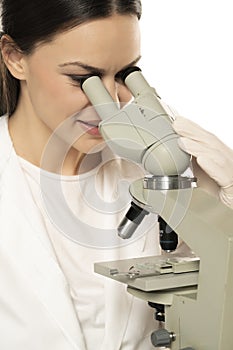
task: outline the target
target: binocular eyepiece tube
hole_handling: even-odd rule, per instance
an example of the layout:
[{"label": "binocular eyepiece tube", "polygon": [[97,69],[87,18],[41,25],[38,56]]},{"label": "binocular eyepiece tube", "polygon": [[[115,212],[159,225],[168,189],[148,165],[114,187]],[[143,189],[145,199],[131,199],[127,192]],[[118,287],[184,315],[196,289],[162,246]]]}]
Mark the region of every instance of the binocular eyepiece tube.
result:
[{"label": "binocular eyepiece tube", "polygon": [[134,97],[134,101],[127,104],[121,109],[118,102],[113,101],[111,96],[98,76],[92,76],[83,81],[82,88],[102,120],[99,125],[100,132],[105,140],[113,151],[120,156],[142,164],[146,171],[153,175],[162,175],[167,176],[181,174],[187,169],[190,164],[190,155],[180,149],[177,141],[178,137],[172,127],[172,119],[168,114],[154,88],[150,86],[142,74],[140,68],[136,67],[129,67],[119,75]]},{"label": "binocular eyepiece tube", "polygon": [[[190,165],[191,156],[179,148],[178,141],[179,136],[175,132],[172,126],[172,119],[157,93],[148,83],[144,77],[140,68],[134,66],[127,68],[118,74],[123,82],[133,95],[134,99],[131,103],[127,103],[123,108],[120,108],[119,103],[114,101],[101,80],[98,76],[92,76],[83,81],[82,88],[98,114],[102,120],[99,125],[100,132],[112,151],[121,157],[125,158],[142,165],[147,173],[151,174],[154,178],[173,177],[180,177]],[[119,236],[126,239],[130,238],[140,223],[148,212],[133,202],[132,201],[131,207],[122,221],[118,228],[118,232]]]}]

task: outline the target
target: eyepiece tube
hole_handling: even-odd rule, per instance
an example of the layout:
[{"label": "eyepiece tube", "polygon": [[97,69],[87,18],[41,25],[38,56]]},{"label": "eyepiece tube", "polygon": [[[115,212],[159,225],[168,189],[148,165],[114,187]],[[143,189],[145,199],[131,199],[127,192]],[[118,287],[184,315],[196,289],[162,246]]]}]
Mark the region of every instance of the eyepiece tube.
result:
[{"label": "eyepiece tube", "polygon": [[104,120],[115,114],[119,112],[119,109],[116,102],[114,102],[111,96],[107,90],[104,86],[101,80],[98,76],[91,76],[82,82],[81,87],[96,110],[102,120]]},{"label": "eyepiece tube", "polygon": [[140,207],[133,202],[131,202],[131,206],[130,208],[123,219],[118,227],[118,234],[121,238],[125,239],[129,239],[133,235],[136,230],[138,226],[142,221],[144,219],[145,215],[149,214],[149,212]]},{"label": "eyepiece tube", "polygon": [[[142,163],[145,169],[150,173],[156,175],[180,175],[190,166],[191,156],[180,148],[178,142],[178,136],[172,127],[172,118],[168,113],[168,111],[154,88],[150,86],[140,70],[135,67],[131,67],[136,69],[129,70],[124,73],[125,80],[125,84],[129,89],[135,98],[134,103],[138,106],[143,116],[143,127],[149,134],[154,136],[154,142],[148,143],[148,147],[143,156]],[[146,140],[145,135],[143,135],[143,139]],[[138,132],[142,132],[141,131],[138,127]]]},{"label": "eyepiece tube", "polygon": [[135,97],[139,96],[142,92],[146,92],[147,91],[151,93],[153,89],[153,93],[154,92],[156,91],[152,88],[144,77],[141,71],[138,67],[132,67],[130,68],[132,69],[128,68],[123,75],[125,84],[129,89],[133,95]]},{"label": "eyepiece tube", "polygon": [[131,73],[136,71],[140,71],[142,70],[138,67],[136,66],[132,66],[125,69],[126,70],[121,71],[120,76],[121,80],[125,83],[125,81],[129,74],[131,74]]}]

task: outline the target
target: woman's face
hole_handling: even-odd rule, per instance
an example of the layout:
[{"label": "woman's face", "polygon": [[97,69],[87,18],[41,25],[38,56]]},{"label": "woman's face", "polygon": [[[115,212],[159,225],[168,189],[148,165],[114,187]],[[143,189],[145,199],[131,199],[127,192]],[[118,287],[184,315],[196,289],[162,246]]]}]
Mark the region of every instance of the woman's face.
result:
[{"label": "woman's face", "polygon": [[[115,101],[126,102],[130,100],[131,96],[128,90],[117,78],[117,74],[128,66],[136,64],[140,56],[140,37],[138,20],[136,16],[122,15],[115,15],[107,18],[90,21],[58,35],[49,43],[39,45],[31,55],[23,57],[24,71],[24,78],[21,82],[21,97],[24,113],[28,118],[28,122],[34,125],[35,132],[47,135],[53,134],[56,129],[63,125],[63,133],[61,137],[78,151],[82,153],[88,153],[103,142],[96,126],[99,122],[99,118],[85,94],[80,87],[80,80],[90,75],[97,75],[101,76],[103,83]],[[76,114],[75,118],[70,117]]]}]

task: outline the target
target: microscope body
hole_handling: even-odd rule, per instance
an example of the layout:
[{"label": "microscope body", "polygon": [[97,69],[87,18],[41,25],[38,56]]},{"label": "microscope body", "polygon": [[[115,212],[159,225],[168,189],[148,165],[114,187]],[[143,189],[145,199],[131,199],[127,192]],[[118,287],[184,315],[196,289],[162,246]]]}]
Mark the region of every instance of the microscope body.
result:
[{"label": "microscope body", "polygon": [[[154,343],[154,346],[165,346],[175,350],[233,350],[233,336],[232,332],[233,312],[233,275],[231,269],[233,265],[233,220],[232,211],[215,198],[200,188],[192,186],[192,179],[182,177],[183,172],[190,166],[191,157],[180,149],[177,142],[178,137],[171,127],[172,120],[154,89],[150,87],[138,70],[133,69],[125,78],[125,82],[135,98],[133,102],[121,109],[111,98],[98,77],[92,77],[84,81],[82,88],[89,98],[102,120],[100,124],[100,130],[109,147],[118,155],[143,165],[149,175],[132,183],[129,189],[134,205],[146,213],[152,212],[158,214],[194,252],[191,259],[174,254],[170,260],[166,254],[158,257],[147,257],[109,262],[95,263],[96,272],[121,282],[127,284],[129,293],[150,302],[165,306],[165,327],[167,331],[167,340],[163,333]],[[139,223],[134,217],[126,220],[122,226],[126,226],[130,221],[130,236],[121,233],[123,238],[129,238]],[[179,187],[157,187],[158,179],[164,181],[178,179]],[[163,274],[163,267],[171,269],[167,275]],[[137,267],[133,272],[128,269],[133,265]],[[190,181],[190,186],[182,185]],[[140,272],[140,265],[144,270]]]},{"label": "microscope body", "polygon": [[[175,190],[159,191],[144,188],[142,180],[138,180],[130,186],[131,195],[150,207],[150,211],[156,212],[167,222],[171,225],[178,235],[195,253],[200,259],[199,271],[196,285],[184,287],[167,288],[147,295],[148,301],[165,304],[165,328],[176,335],[176,339],[170,343],[171,350],[178,350],[188,348],[195,350],[229,350],[233,348],[232,322],[233,318],[233,279],[232,275],[233,253],[233,219],[232,210],[228,208],[217,199],[200,188],[186,189],[179,191]],[[141,297],[147,299],[142,292]]]}]

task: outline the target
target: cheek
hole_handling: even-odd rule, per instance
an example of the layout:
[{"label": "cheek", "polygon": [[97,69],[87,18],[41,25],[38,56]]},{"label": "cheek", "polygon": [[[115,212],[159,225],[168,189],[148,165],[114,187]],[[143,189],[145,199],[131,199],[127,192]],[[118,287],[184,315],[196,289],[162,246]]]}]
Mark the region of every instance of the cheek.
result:
[{"label": "cheek", "polygon": [[44,72],[40,70],[35,74],[31,74],[28,80],[28,90],[30,98],[36,113],[40,117],[45,115],[57,121],[59,120],[61,121],[75,113],[80,110],[85,106],[86,100],[85,96],[79,88],[75,87],[68,83],[64,77],[59,75],[48,72]]}]

